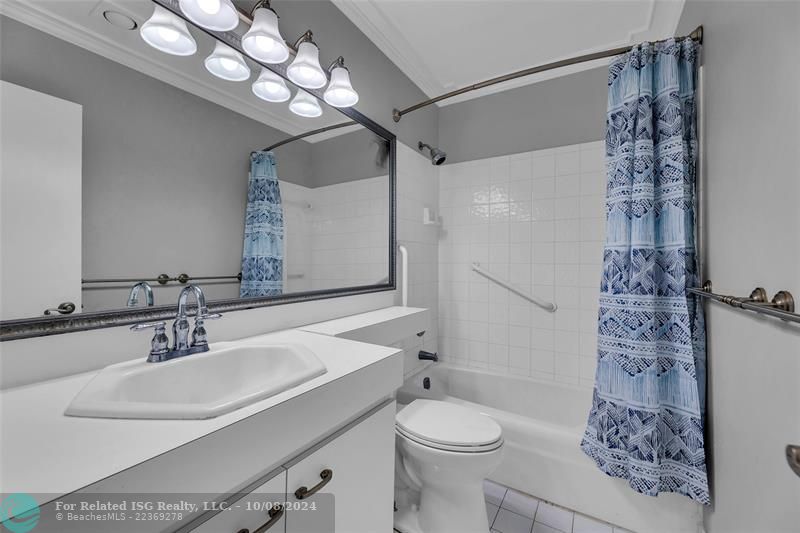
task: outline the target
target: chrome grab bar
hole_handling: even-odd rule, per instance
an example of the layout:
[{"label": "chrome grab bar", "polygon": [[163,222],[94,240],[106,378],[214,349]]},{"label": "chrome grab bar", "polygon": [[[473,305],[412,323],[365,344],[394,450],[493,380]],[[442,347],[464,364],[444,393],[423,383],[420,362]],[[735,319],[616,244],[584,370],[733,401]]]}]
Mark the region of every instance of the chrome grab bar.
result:
[{"label": "chrome grab bar", "polygon": [[525,299],[551,313],[557,311],[557,305],[554,303],[545,301],[537,298],[527,293],[520,288],[515,286],[512,284],[497,277],[481,268],[479,263],[472,263],[472,270],[484,277],[492,281]]}]

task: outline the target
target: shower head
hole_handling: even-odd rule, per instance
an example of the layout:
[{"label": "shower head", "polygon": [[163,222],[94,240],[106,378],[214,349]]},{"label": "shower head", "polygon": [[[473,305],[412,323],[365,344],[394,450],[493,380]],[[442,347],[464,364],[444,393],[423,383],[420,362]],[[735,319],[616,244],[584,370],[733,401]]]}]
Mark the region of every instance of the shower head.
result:
[{"label": "shower head", "polygon": [[445,161],[447,156],[445,152],[420,141],[418,144],[418,148],[421,152],[426,147],[429,151],[432,164],[437,166],[443,164]]}]

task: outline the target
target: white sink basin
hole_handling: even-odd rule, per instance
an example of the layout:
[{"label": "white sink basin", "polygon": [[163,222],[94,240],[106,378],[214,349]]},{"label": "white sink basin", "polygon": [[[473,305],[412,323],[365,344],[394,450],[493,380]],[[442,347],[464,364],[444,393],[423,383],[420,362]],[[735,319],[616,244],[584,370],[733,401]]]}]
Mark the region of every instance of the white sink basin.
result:
[{"label": "white sink basin", "polygon": [[240,345],[220,343],[207,352],[191,355],[160,363],[149,363],[143,360],[112,365],[100,371],[75,397],[64,413],[70,416],[112,418],[160,419],[203,419],[216,417],[282,392],[326,373],[326,367],[311,350],[300,344],[260,344]]}]

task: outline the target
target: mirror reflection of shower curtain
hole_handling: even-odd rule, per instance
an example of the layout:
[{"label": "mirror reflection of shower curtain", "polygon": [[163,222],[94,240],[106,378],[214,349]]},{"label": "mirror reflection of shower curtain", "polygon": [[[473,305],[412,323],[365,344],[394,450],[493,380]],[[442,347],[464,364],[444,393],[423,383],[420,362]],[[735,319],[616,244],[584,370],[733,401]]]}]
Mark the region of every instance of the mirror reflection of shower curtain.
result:
[{"label": "mirror reflection of shower curtain", "polygon": [[272,152],[260,151],[251,153],[251,163],[245,219],[244,240],[241,268],[242,276],[240,288],[240,298],[251,297],[276,296],[283,293],[284,222],[282,204],[274,154]]}]

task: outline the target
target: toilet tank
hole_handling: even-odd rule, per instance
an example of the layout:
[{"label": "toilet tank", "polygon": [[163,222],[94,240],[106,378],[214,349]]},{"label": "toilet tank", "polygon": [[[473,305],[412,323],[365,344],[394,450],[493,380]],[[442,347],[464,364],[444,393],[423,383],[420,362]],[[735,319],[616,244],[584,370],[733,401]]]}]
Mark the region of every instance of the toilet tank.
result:
[{"label": "toilet tank", "polygon": [[408,376],[429,363],[418,360],[417,355],[420,350],[437,351],[435,335],[429,333],[431,326],[430,310],[422,308],[394,306],[306,326],[299,329],[320,334],[334,336],[367,343],[400,348],[404,350],[404,375]]}]

